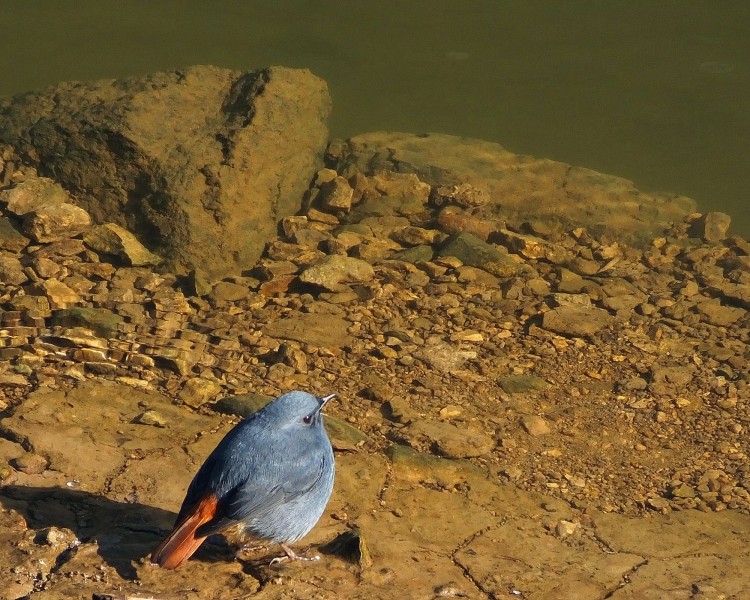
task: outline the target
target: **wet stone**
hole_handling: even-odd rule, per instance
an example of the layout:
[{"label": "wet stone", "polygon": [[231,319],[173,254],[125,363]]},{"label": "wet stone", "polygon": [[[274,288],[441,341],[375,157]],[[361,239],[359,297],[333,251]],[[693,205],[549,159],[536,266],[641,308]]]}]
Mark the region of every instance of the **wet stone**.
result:
[{"label": "wet stone", "polygon": [[416,449],[428,449],[448,458],[466,458],[482,456],[491,451],[496,444],[492,438],[481,432],[463,426],[459,427],[455,425],[439,421],[418,420],[399,432],[399,436]]},{"label": "wet stone", "polygon": [[355,283],[371,281],[374,277],[374,271],[371,265],[362,260],[345,256],[334,255],[327,257],[305,269],[299,277],[303,283],[313,284],[331,291],[337,291],[343,283]]},{"label": "wet stone", "polygon": [[510,394],[523,393],[531,391],[540,391],[549,387],[549,383],[542,378],[532,375],[513,375],[499,378],[498,383],[505,392]]},{"label": "wet stone", "polygon": [[501,277],[509,277],[524,272],[524,266],[513,259],[507,253],[469,233],[463,232],[450,238],[440,250],[440,256],[450,256],[458,258],[463,264],[483,269],[494,275]]},{"label": "wet stone", "polygon": [[598,308],[585,308],[573,306],[562,306],[543,313],[542,327],[559,334],[579,337],[593,335],[608,325],[611,318],[606,310]]}]

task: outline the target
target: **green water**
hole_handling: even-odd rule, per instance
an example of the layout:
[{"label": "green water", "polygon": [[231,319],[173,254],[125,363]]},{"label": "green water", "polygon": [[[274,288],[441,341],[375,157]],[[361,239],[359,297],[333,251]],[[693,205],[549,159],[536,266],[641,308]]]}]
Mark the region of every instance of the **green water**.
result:
[{"label": "green water", "polygon": [[722,210],[733,215],[734,231],[750,238],[750,176],[750,3],[745,0],[368,0],[211,2],[190,0],[3,0],[0,4],[0,96],[41,88],[61,80],[119,77],[199,63],[246,69],[273,64],[308,68],[328,81],[335,103],[330,125],[332,136],[347,136],[370,130],[436,131],[493,140],[516,152],[552,158],[633,179],[641,189],[671,191],[697,198],[702,210]]}]

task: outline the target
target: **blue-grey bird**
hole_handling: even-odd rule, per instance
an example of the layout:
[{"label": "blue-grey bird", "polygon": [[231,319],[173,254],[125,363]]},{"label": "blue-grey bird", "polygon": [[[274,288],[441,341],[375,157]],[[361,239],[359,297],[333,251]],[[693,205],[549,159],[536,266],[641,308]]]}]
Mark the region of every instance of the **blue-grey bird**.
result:
[{"label": "blue-grey bird", "polygon": [[238,526],[249,539],[279,543],[290,560],[301,558],[287,545],[299,540],[311,530],[320,518],[331,495],[334,481],[334,459],[332,447],[324,428],[321,410],[336,394],[320,398],[306,392],[294,391],[282,395],[239,423],[225,436],[199,469],[188,489],[173,530],[151,555],[151,562],[171,570],[184,563],[198,548],[208,536]]}]

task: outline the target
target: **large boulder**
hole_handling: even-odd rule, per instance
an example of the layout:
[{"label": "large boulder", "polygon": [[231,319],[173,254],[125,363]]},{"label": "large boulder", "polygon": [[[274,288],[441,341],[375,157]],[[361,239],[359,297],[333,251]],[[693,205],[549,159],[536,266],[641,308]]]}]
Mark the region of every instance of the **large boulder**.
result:
[{"label": "large boulder", "polygon": [[[628,180],[560,162],[512,153],[496,143],[442,134],[414,134],[394,132],[372,132],[356,136],[343,142],[330,144],[329,158],[340,174],[355,170],[370,175],[382,170],[416,174],[420,180],[436,187],[433,200],[446,201],[462,206],[473,206],[472,215],[480,219],[517,222],[529,220],[562,229],[585,226],[593,232],[638,245],[648,241],[661,234],[670,222],[680,221],[695,209],[695,201],[673,194],[641,192]],[[440,191],[441,186],[454,191],[446,198]]]},{"label": "large boulder", "polygon": [[276,235],[278,219],[298,212],[312,176],[320,167],[328,135],[326,123],[331,103],[326,84],[308,71],[274,67],[245,73],[209,66],[198,66],[123,80],[62,83],[47,90],[15,96],[0,103],[0,140],[12,144],[40,173],[52,177],[72,194],[76,203],[88,211],[96,223],[114,222],[135,233],[143,244],[166,259],[166,266],[180,274],[197,268],[211,281],[252,266],[260,255],[267,240]]}]

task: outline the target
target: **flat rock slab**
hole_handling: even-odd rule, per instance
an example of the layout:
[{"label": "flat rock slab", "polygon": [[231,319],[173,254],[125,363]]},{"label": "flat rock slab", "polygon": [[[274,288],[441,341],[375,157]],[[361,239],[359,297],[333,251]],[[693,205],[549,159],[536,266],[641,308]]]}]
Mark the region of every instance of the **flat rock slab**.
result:
[{"label": "flat rock slab", "polygon": [[641,244],[660,234],[670,223],[679,221],[687,214],[694,211],[696,205],[693,200],[682,196],[641,192],[628,180],[560,162],[515,154],[497,144],[480,140],[433,133],[416,135],[396,132],[372,132],[350,138],[338,148],[339,166],[354,165],[363,172],[369,173],[384,169],[417,174],[421,181],[437,186],[469,184],[489,199],[475,211],[475,216],[489,220],[510,220],[518,222],[528,219],[543,222],[553,227],[567,227],[584,226],[613,238]]},{"label": "flat rock slab", "polygon": [[268,324],[264,328],[264,333],[273,338],[292,340],[309,344],[313,346],[327,348],[339,348],[351,343],[352,339],[347,330],[350,323],[338,316],[324,313],[316,313],[308,314],[300,313],[299,316],[294,316],[283,318]]},{"label": "flat rock slab", "polygon": [[15,96],[0,103],[0,141],[14,145],[19,152],[35,160],[40,173],[54,176],[98,224],[113,222],[136,234],[149,249],[166,258],[171,270],[185,274],[197,267],[211,282],[251,267],[260,256],[266,241],[275,236],[278,220],[299,211],[304,193],[315,171],[321,166],[328,135],[326,121],[332,105],[325,82],[305,70],[276,67],[244,72],[206,66],[195,67],[120,80],[62,83],[47,90]]},{"label": "flat rock slab", "polygon": [[[193,439],[200,431],[215,425],[217,421],[194,415],[171,404],[169,400],[160,394],[142,391],[118,384],[87,382],[67,393],[62,391],[42,390],[34,393],[9,417],[2,421],[0,428],[4,436],[20,442],[34,453],[48,458],[50,472],[64,478],[73,488],[101,493],[110,479],[121,473],[133,456],[144,458],[151,453],[161,453]],[[165,427],[141,424],[138,418],[148,409],[162,417]],[[39,483],[44,474],[20,478],[18,482]]]}]

